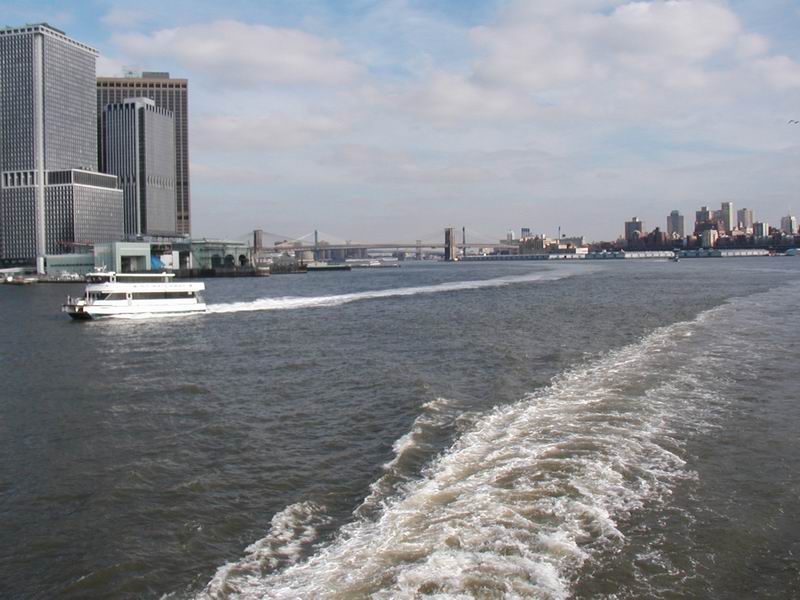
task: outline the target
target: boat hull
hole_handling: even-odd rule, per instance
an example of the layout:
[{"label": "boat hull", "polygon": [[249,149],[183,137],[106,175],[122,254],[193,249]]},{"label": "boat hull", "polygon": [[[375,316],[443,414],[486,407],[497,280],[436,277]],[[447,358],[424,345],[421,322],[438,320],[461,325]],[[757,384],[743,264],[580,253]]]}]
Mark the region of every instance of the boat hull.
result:
[{"label": "boat hull", "polygon": [[179,315],[203,313],[207,312],[207,306],[203,303],[181,306],[175,305],[127,306],[123,307],[117,306],[107,306],[72,304],[64,304],[61,309],[72,318],[78,320],[89,320],[108,317],[144,315]]}]

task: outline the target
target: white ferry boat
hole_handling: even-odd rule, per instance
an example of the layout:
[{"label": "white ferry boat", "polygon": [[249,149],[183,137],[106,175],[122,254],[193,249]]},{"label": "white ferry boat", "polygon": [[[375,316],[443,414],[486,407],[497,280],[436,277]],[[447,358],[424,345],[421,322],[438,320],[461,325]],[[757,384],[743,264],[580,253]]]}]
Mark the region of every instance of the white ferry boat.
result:
[{"label": "white ferry boat", "polygon": [[139,274],[98,271],[86,275],[87,285],[83,297],[73,298],[68,296],[61,310],[74,319],[90,319],[107,316],[142,314],[177,314],[206,312],[206,305],[201,294],[205,287],[203,282],[173,282],[174,274],[165,272]]}]

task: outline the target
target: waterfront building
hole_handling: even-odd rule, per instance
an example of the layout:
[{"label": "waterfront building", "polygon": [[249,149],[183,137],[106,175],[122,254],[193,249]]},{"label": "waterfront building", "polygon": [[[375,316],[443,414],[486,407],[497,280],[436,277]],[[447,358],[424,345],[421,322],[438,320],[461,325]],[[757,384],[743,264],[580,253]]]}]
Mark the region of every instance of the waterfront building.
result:
[{"label": "waterfront building", "polygon": [[753,236],[756,238],[764,238],[769,237],[769,227],[768,223],[764,222],[755,222],[753,225]]},{"label": "waterfront building", "polygon": [[582,247],[586,246],[585,236],[569,236],[563,235],[558,242],[560,244],[575,247]]},{"label": "waterfront building", "polygon": [[746,233],[751,233],[752,231],[754,220],[753,209],[743,208],[737,211],[737,219],[738,227]]},{"label": "waterfront building", "polygon": [[790,215],[781,218],[781,232],[787,235],[796,235],[798,232],[797,217]]},{"label": "waterfront building", "polygon": [[625,221],[625,238],[627,242],[635,241],[642,237],[643,233],[643,222],[638,219],[637,217],[633,217],[631,221]]},{"label": "waterfront building", "polygon": [[674,210],[667,216],[667,235],[671,240],[682,239],[684,238],[684,217],[678,210]]},{"label": "waterfront building", "polygon": [[111,241],[122,237],[122,193],[117,187],[116,178],[97,173],[97,117],[94,99],[96,50],[69,37],[61,31],[45,23],[0,28],[0,260],[5,264],[36,264],[37,271],[44,272],[45,255],[71,251],[75,244]]},{"label": "waterfront building", "polygon": [[191,232],[191,210],[189,164],[188,123],[188,80],[172,78],[168,72],[143,72],[140,77],[133,76],[119,77],[99,77],[96,81],[96,96],[97,108],[100,112],[106,105],[119,103],[128,98],[148,98],[154,101],[156,107],[169,110],[173,115],[174,123],[175,174],[175,196],[177,232],[188,236]]},{"label": "waterfront building", "polygon": [[722,202],[718,220],[718,228],[721,232],[730,233],[734,229],[736,224],[733,203],[731,202]]},{"label": "waterfront building", "polygon": [[531,229],[527,227],[523,227],[522,229],[521,227],[521,234],[520,239],[523,240],[527,239],[527,238],[531,237]]},{"label": "waterfront building", "polygon": [[106,105],[101,112],[101,134],[103,153],[101,157],[101,167],[104,172],[118,176],[124,195],[124,229],[126,237],[133,238],[144,235],[153,236],[173,236],[177,235],[175,184],[174,126],[172,113],[166,109],[157,107],[154,101],[146,98],[131,98],[118,103]]}]

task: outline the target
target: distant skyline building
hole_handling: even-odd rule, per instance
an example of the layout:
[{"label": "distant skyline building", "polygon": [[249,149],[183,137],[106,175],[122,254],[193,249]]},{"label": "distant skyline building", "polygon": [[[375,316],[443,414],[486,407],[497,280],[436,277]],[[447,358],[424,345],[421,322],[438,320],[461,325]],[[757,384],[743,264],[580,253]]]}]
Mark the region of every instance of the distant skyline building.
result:
[{"label": "distant skyline building", "polygon": [[737,224],[739,228],[746,232],[752,231],[754,220],[754,214],[752,209],[743,208],[737,211]]},{"label": "distant skyline building", "polygon": [[704,230],[716,228],[716,224],[714,214],[713,212],[709,210],[707,206],[702,206],[699,210],[695,212],[695,220],[694,235],[701,235]]},{"label": "distant skyline building", "polygon": [[522,229],[521,227],[521,234],[520,238],[522,239],[526,239],[530,237],[531,237],[531,229],[527,227],[523,227]]},{"label": "distant skyline building", "polygon": [[95,100],[95,62],[98,55],[96,50],[68,37],[61,31],[45,23],[0,28],[0,261],[6,264],[36,264],[37,272],[44,273],[45,255],[69,251],[77,244],[114,241],[122,237],[122,192],[117,189],[116,178],[97,173],[97,117]]},{"label": "distant skyline building", "polygon": [[683,239],[685,234],[684,231],[684,217],[678,210],[673,210],[667,217],[667,237],[674,240],[677,239]]},{"label": "distant skyline building", "polygon": [[759,238],[764,238],[769,237],[769,224],[765,222],[755,222],[753,225],[753,233],[754,237]]},{"label": "distant skyline building", "polygon": [[99,77],[96,81],[96,99],[98,113],[108,104],[119,103],[128,98],[137,97],[149,98],[155,102],[156,107],[166,109],[172,112],[174,120],[175,152],[175,193],[177,232],[184,235],[191,235],[191,208],[188,129],[188,80],[171,78],[169,72],[145,72],[139,77],[134,76],[118,77]]},{"label": "distant skyline building", "polygon": [[714,229],[707,229],[702,232],[701,239],[701,244],[703,248],[712,248],[715,246],[719,236],[718,231]]},{"label": "distant skyline building", "polygon": [[788,215],[781,218],[781,230],[784,234],[791,235],[796,235],[798,232],[797,218],[792,215]]},{"label": "distant skyline building", "polygon": [[626,241],[632,241],[637,240],[641,238],[643,234],[643,222],[638,219],[637,217],[633,217],[632,220],[625,222],[625,237]]},{"label": "distant skyline building", "polygon": [[106,105],[101,114],[101,136],[103,152],[101,159],[102,171],[118,176],[124,195],[124,220],[125,234],[129,239],[144,235],[153,236],[175,236],[177,232],[175,178],[174,120],[171,112],[166,109],[157,107],[154,101],[146,98],[131,98],[119,103]]},{"label": "distant skyline building", "polygon": [[719,228],[726,233],[732,232],[736,225],[734,207],[732,202],[722,202],[718,223],[718,228]]}]

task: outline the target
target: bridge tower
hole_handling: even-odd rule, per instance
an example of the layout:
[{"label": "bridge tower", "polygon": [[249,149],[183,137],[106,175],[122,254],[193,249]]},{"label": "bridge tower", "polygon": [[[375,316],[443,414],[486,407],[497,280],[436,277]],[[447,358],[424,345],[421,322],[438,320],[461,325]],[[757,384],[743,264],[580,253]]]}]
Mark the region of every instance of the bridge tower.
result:
[{"label": "bridge tower", "polygon": [[445,261],[453,261],[457,260],[457,243],[455,230],[452,226],[445,229],[444,256]]}]

